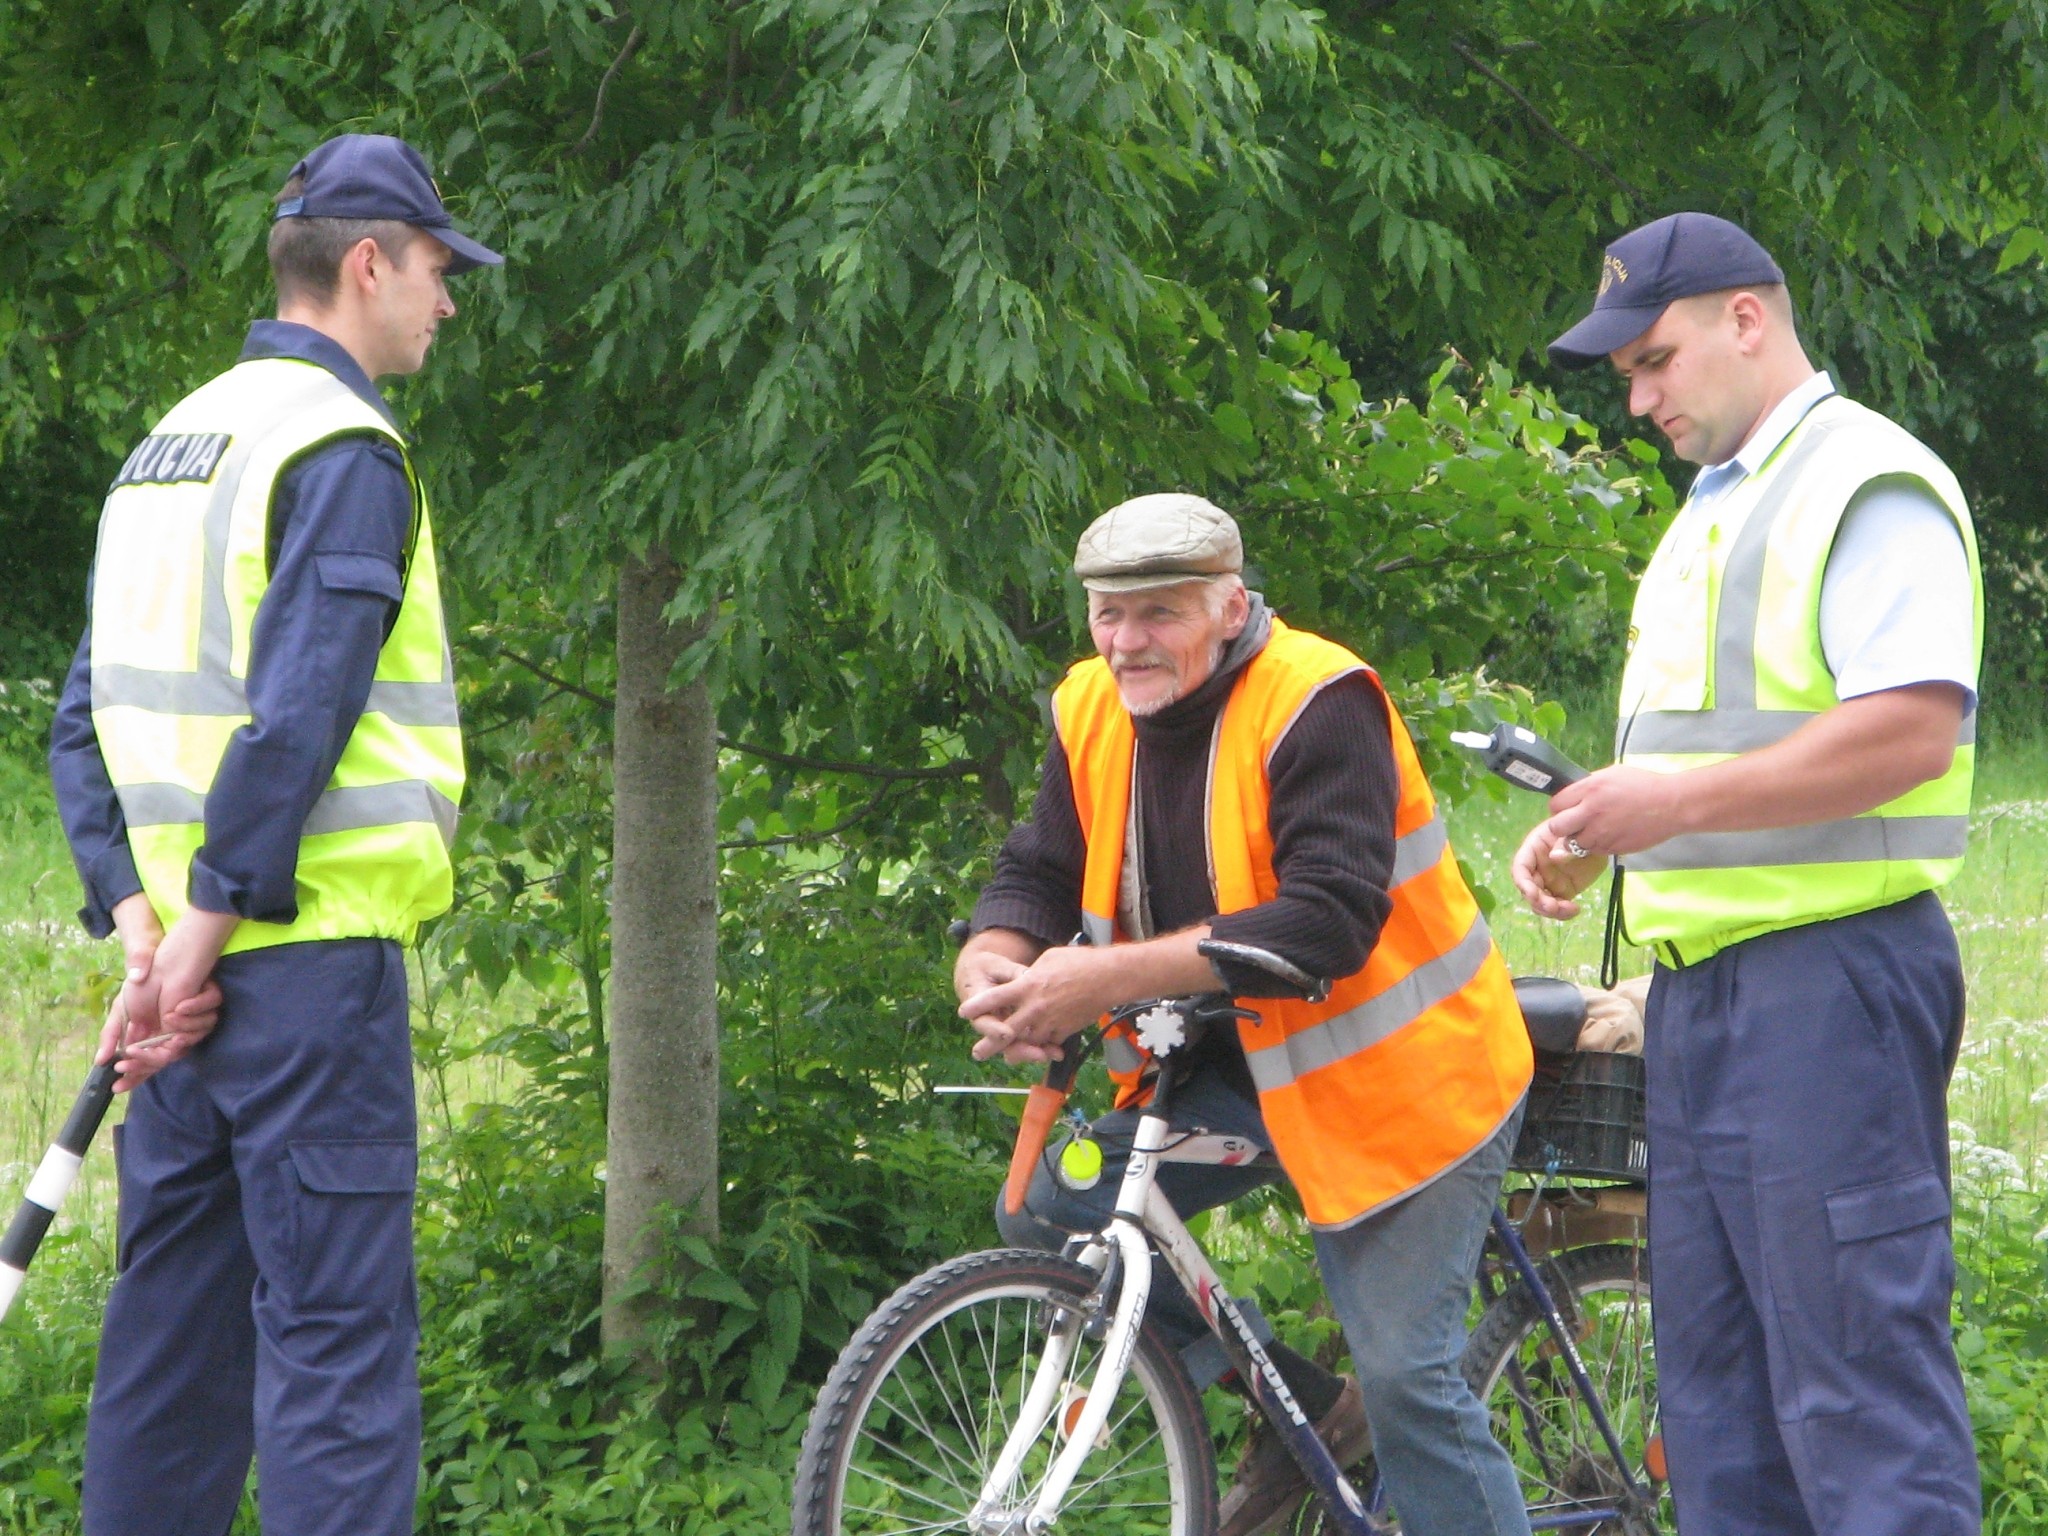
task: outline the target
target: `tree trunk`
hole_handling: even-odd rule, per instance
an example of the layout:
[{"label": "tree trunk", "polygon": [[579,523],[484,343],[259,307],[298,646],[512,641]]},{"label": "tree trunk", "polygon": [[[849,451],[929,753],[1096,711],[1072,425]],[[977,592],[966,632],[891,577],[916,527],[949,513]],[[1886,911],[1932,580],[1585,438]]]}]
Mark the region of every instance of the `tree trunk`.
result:
[{"label": "tree trunk", "polygon": [[680,573],[673,561],[658,553],[623,564],[619,588],[614,768],[613,948],[602,1329],[605,1345],[636,1349],[645,1336],[648,1303],[617,1299],[633,1279],[662,1257],[656,1218],[664,1206],[686,1210],[689,1230],[715,1237],[718,1218],[719,1037],[716,1012],[717,734],[708,689],[701,681],[671,692],[667,684],[673,665],[695,630],[664,621],[663,609],[676,593]]}]

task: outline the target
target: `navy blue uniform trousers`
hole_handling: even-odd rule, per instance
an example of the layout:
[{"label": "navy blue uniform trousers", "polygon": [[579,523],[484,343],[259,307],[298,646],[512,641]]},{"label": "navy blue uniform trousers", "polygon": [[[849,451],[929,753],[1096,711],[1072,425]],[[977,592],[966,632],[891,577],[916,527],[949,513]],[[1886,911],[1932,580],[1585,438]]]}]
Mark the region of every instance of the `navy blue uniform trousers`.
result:
[{"label": "navy blue uniform trousers", "polygon": [[1961,1042],[1963,983],[1955,938],[1937,899],[1929,892],[1874,911],[1758,937],[1684,969],[1657,969],[1647,1013],[1651,1241],[1656,1263],[1654,1326],[1665,1442],[1680,1529],[1703,1536],[1960,1536],[1981,1528],[1979,1475],[1950,1324],[1954,1264],[1949,1216],[1946,1086]]},{"label": "navy blue uniform trousers", "polygon": [[120,1143],[120,1271],[108,1303],[87,1432],[83,1515],[86,1536],[223,1536],[234,1516],[254,1450],[263,1529],[278,1536],[404,1536],[412,1530],[421,1443],[411,1217],[417,1147],[406,987],[402,950],[389,940],[353,939],[281,946],[227,956],[215,972],[226,999],[217,1030],[190,1055],[133,1092]]}]

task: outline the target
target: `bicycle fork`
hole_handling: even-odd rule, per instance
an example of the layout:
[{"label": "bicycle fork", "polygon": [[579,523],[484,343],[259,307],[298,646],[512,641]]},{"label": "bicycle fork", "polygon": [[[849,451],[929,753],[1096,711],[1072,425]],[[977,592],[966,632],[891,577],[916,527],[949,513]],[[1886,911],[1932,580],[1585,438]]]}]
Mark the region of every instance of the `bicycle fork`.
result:
[{"label": "bicycle fork", "polygon": [[[1042,1536],[1056,1521],[1062,1502],[1104,1427],[1137,1344],[1152,1277],[1150,1234],[1215,1331],[1230,1362],[1307,1474],[1339,1536],[1376,1536],[1379,1528],[1329,1453],[1254,1330],[1247,1312],[1230,1294],[1165,1197],[1155,1187],[1158,1158],[1170,1135],[1164,1081],[1140,1121],[1111,1222],[1082,1248],[1077,1259],[1104,1277],[1089,1303],[1063,1314],[1051,1329],[1020,1413],[967,1521],[977,1536]],[[1077,1415],[1030,1508],[1009,1508],[1008,1491],[1055,1411],[1068,1411],[1061,1389],[1083,1333],[1103,1326],[1101,1307],[1113,1297],[1104,1350]]]},{"label": "bicycle fork", "polygon": [[[1081,1262],[1104,1276],[1089,1304],[1063,1312],[1048,1331],[1036,1371],[1012,1429],[968,1517],[968,1527],[979,1536],[1040,1536],[1052,1526],[1066,1495],[1106,1423],[1136,1346],[1151,1282],[1150,1255],[1142,1227],[1125,1212],[1133,1192],[1150,1190],[1152,1161],[1166,1133],[1163,1119],[1156,1128],[1150,1116],[1142,1120],[1113,1221],[1078,1255]],[[1114,1309],[1107,1321],[1104,1351],[1077,1415],[1066,1428],[1066,1442],[1055,1457],[1029,1509],[1010,1509],[1008,1491],[1055,1412],[1069,1411],[1062,1385],[1083,1334],[1102,1325],[1100,1302],[1109,1299],[1105,1287],[1113,1283]]]}]

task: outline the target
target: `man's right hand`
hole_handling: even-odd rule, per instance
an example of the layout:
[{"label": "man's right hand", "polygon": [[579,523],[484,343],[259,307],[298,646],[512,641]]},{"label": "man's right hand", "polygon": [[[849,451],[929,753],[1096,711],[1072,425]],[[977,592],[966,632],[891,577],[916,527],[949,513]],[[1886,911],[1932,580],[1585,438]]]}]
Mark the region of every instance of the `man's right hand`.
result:
[{"label": "man's right hand", "polygon": [[[108,1062],[127,1047],[168,1034],[172,1038],[126,1053],[115,1091],[126,1092],[186,1053],[216,1026],[222,1002],[221,988],[209,976],[216,953],[205,958],[205,971],[195,978],[173,974],[181,969],[176,963],[162,967],[157,962],[165,936],[147,896],[138,892],[115,906],[112,915],[123,946],[126,969],[122,987],[110,1009],[94,1058],[96,1064]],[[172,996],[164,995],[165,979],[169,979]]]}]

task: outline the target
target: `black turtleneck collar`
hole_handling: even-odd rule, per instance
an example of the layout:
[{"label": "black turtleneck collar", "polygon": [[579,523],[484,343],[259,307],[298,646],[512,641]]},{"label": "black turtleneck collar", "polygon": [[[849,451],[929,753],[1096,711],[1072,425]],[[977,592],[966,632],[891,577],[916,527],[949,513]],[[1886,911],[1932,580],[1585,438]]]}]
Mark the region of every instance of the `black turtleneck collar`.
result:
[{"label": "black turtleneck collar", "polygon": [[1161,743],[1190,734],[1209,735],[1215,717],[1244,666],[1262,650],[1270,636],[1273,614],[1260,593],[1249,591],[1250,614],[1238,636],[1228,644],[1214,673],[1191,693],[1151,715],[1133,717],[1139,741]]}]

